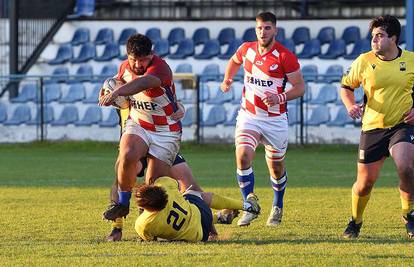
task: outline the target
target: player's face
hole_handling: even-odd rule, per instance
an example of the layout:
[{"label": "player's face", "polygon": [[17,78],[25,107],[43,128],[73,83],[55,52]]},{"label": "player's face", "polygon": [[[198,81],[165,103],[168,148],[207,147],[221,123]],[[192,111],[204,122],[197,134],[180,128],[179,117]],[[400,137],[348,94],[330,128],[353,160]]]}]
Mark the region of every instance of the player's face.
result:
[{"label": "player's face", "polygon": [[268,47],[273,44],[276,35],[277,29],[276,31],[276,26],[271,22],[256,20],[256,34],[258,42],[261,47]]},{"label": "player's face", "polygon": [[146,71],[152,60],[153,56],[151,53],[150,55],[141,57],[136,57],[132,55],[128,55],[128,62],[131,69],[135,74],[139,75],[143,75]]},{"label": "player's face", "polygon": [[388,52],[391,47],[395,45],[395,37],[389,37],[385,30],[381,27],[377,27],[372,30],[372,34],[371,47],[374,53],[378,55],[384,55]]}]

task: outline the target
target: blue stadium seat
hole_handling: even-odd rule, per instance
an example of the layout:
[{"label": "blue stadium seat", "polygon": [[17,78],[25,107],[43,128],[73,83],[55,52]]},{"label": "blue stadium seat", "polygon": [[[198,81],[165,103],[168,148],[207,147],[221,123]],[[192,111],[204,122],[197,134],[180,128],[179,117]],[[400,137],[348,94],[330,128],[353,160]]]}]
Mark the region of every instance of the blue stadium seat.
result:
[{"label": "blue stadium seat", "polygon": [[282,41],[286,39],[285,30],[283,27],[277,27],[277,34],[275,38],[277,42],[281,43]]},{"label": "blue stadium seat", "polygon": [[150,38],[153,44],[155,44],[160,38],[161,40],[161,30],[158,28],[150,28],[146,31],[145,35],[149,38]]},{"label": "blue stadium seat", "polygon": [[73,14],[68,15],[68,18],[73,18],[88,17],[93,16],[95,9],[95,0],[77,0],[76,3],[75,9],[75,13]]},{"label": "blue stadium seat", "polygon": [[[312,92],[311,88],[309,84],[305,84],[305,91],[304,96],[302,96],[304,104],[305,103],[306,103],[310,101],[311,101],[312,97]],[[300,99],[296,100],[299,101],[299,100]]]},{"label": "blue stadium seat", "polygon": [[207,41],[204,46],[203,49],[200,54],[194,55],[194,58],[197,59],[210,59],[219,55],[220,51],[220,45],[218,41],[214,39]]},{"label": "blue stadium seat", "polygon": [[111,43],[106,43],[103,54],[100,56],[95,58],[95,61],[111,61],[112,59],[116,58],[120,55],[119,48],[118,44],[114,42],[109,42]]},{"label": "blue stadium seat", "polygon": [[190,126],[196,123],[194,113],[195,112],[194,109],[195,109],[194,106],[190,106],[190,107],[186,109],[185,115],[183,119],[181,121],[183,127]]},{"label": "blue stadium seat", "polygon": [[206,102],[208,104],[214,104],[219,105],[217,104],[222,104],[230,102],[234,99],[233,94],[234,93],[232,89],[231,91],[225,93],[220,90],[218,90],[217,93]]},{"label": "blue stadium seat", "polygon": [[[49,106],[45,106],[43,112],[43,122],[44,124],[48,124],[52,122],[54,119],[54,111],[53,107],[48,105]],[[29,125],[40,125],[41,121],[41,113],[40,109],[37,109],[37,112],[35,117],[31,120],[26,123]]]},{"label": "blue stadium seat", "polygon": [[234,99],[232,100],[232,104],[240,104],[241,102],[243,91],[244,85],[242,81],[240,82],[233,82],[231,89],[233,91],[233,95]]},{"label": "blue stadium seat", "polygon": [[1,102],[0,104],[0,123],[1,123],[7,120],[7,109]]},{"label": "blue stadium seat", "polygon": [[75,46],[80,45],[86,43],[90,41],[90,33],[89,28],[83,27],[79,27],[81,28],[77,28],[72,38],[71,42],[70,42],[72,46]]},{"label": "blue stadium seat", "polygon": [[[196,99],[196,90],[192,89],[183,89],[184,93],[184,97],[185,98],[181,99],[182,103],[187,104],[194,104]],[[200,102],[202,97],[203,96],[200,96]]]},{"label": "blue stadium seat", "polygon": [[281,44],[289,50],[294,53],[296,53],[295,50],[295,44],[293,40],[291,39],[285,39],[281,41]]},{"label": "blue stadium seat", "polygon": [[174,59],[184,59],[187,57],[194,55],[194,45],[192,39],[184,39],[182,40],[181,40],[175,53],[169,55],[169,58]]},{"label": "blue stadium seat", "polygon": [[72,60],[73,56],[72,46],[69,44],[61,44],[54,59],[51,60],[47,63],[51,65],[56,65],[63,64],[71,60]]},{"label": "blue stadium seat", "polygon": [[74,123],[79,120],[78,109],[77,110],[76,106],[65,106],[62,111],[59,118],[58,119],[51,122],[51,125],[54,126],[65,126],[69,124]]},{"label": "blue stadium seat", "polygon": [[310,59],[316,56],[319,56],[321,52],[321,48],[320,41],[317,39],[314,39],[307,41],[304,46],[303,50],[298,56],[298,58],[303,59]]},{"label": "blue stadium seat", "polygon": [[292,35],[292,39],[295,45],[297,45],[308,42],[310,39],[310,31],[308,27],[304,26],[303,27],[299,27],[295,29]]},{"label": "blue stadium seat", "polygon": [[77,126],[90,126],[94,124],[99,124],[102,120],[102,115],[101,108],[96,106],[90,106],[92,107],[88,107],[82,119],[74,123]]},{"label": "blue stadium seat", "polygon": [[121,33],[118,40],[117,44],[120,45],[126,45],[128,38],[132,35],[137,33],[137,30],[134,28],[124,28]]},{"label": "blue stadium seat", "polygon": [[78,57],[72,59],[71,62],[74,63],[83,63],[88,61],[94,59],[96,55],[96,51],[95,46],[93,43],[86,43],[82,45],[79,55],[78,56]]},{"label": "blue stadium seat", "polygon": [[214,105],[210,106],[205,107],[207,108],[202,109],[203,114],[202,115],[201,125],[204,126],[209,126],[214,127],[225,122],[226,120],[226,111],[223,105]]},{"label": "blue stadium seat", "polygon": [[346,106],[341,106],[338,111],[336,115],[332,120],[327,123],[328,126],[337,126],[342,127],[346,125],[352,125],[356,122],[348,115],[347,109],[344,107]]},{"label": "blue stadium seat", "polygon": [[85,97],[85,89],[83,84],[81,83],[76,83],[69,86],[68,92],[65,96],[60,99],[59,103],[74,103],[78,101],[82,101]]},{"label": "blue stadium seat", "polygon": [[50,80],[45,80],[45,83],[65,82],[68,80],[69,73],[69,69],[67,67],[63,66],[59,67],[56,67],[53,71],[51,76],[52,76]]},{"label": "blue stadium seat", "polygon": [[170,54],[170,47],[167,39],[163,39],[161,38],[157,40],[154,46],[154,53],[159,56],[162,57],[164,57]]},{"label": "blue stadium seat", "polygon": [[355,43],[359,40],[361,39],[360,28],[357,26],[349,26],[344,29],[341,39],[342,39],[345,41],[346,45],[353,43]]},{"label": "blue stadium seat", "polygon": [[319,106],[314,109],[313,110],[310,118],[307,122],[307,125],[310,126],[319,126],[319,125],[328,123],[330,120],[330,112],[328,107],[323,105],[321,106]]},{"label": "blue stadium seat", "polygon": [[87,64],[83,64],[79,66],[75,74],[75,76],[79,76],[77,77],[75,77],[74,80],[69,80],[68,83],[76,83],[90,81],[92,80],[94,74],[93,73],[93,69],[91,65]]},{"label": "blue stadium seat", "polygon": [[181,101],[185,99],[186,98],[185,91],[187,91],[183,89],[182,84],[181,82],[177,81],[175,83],[175,93],[177,100]]},{"label": "blue stadium seat", "polygon": [[239,105],[233,105],[230,110],[231,111],[227,112],[227,118],[225,122],[224,121],[224,126],[234,126],[236,125],[236,121],[240,107]]},{"label": "blue stadium seat", "polygon": [[170,47],[176,45],[176,44],[180,44],[184,39],[186,39],[185,35],[185,31],[183,28],[179,27],[176,27],[170,30],[172,31],[169,32],[168,39],[167,37]]},{"label": "blue stadium seat", "polygon": [[325,76],[323,79],[323,81],[329,83],[334,82],[338,82],[341,80],[343,73],[343,67],[342,65],[334,64],[335,65],[330,65],[326,71]]},{"label": "blue stadium seat", "polygon": [[93,85],[93,89],[91,93],[83,100],[83,103],[88,104],[97,104],[98,102],[99,94],[100,90],[102,87],[102,83],[97,83]]},{"label": "blue stadium seat", "polygon": [[38,88],[36,83],[28,83],[21,86],[20,92],[17,97],[13,98],[10,99],[10,102],[15,103],[25,103],[31,101],[35,101],[37,96]]},{"label": "blue stadium seat", "polygon": [[307,65],[303,67],[302,67],[301,71],[306,82],[312,82],[317,80],[318,76],[318,68],[316,65],[312,64],[308,65]]},{"label": "blue stadium seat", "polygon": [[324,59],[335,59],[341,57],[346,54],[346,46],[345,41],[341,39],[332,40],[327,51],[325,54],[321,54],[319,57],[319,58]]},{"label": "blue stadium seat", "polygon": [[299,106],[297,105],[288,105],[288,122],[289,126],[294,126],[292,125],[300,124],[300,119]]},{"label": "blue stadium seat", "polygon": [[192,65],[189,63],[183,63],[179,64],[176,68],[175,72],[178,73],[193,73]]},{"label": "blue stadium seat", "polygon": [[243,81],[244,79],[244,68],[242,67],[240,67],[238,71],[234,77],[233,78],[234,81]]},{"label": "blue stadium seat", "polygon": [[109,43],[114,42],[114,33],[112,29],[110,28],[105,28],[107,27],[100,29],[98,32],[94,42],[96,46],[97,45],[100,45]]},{"label": "blue stadium seat", "polygon": [[115,108],[111,108],[108,118],[107,118],[99,123],[99,126],[102,127],[114,127],[119,125],[119,117]]},{"label": "blue stadium seat", "polygon": [[208,41],[210,40],[210,32],[208,28],[203,27],[201,28],[196,29],[192,37],[192,39],[194,43],[195,46],[202,44],[204,44]]},{"label": "blue stadium seat", "polygon": [[218,58],[223,59],[230,59],[243,42],[241,39],[236,38],[231,41],[230,42],[226,51],[222,54],[218,55]]},{"label": "blue stadium seat", "polygon": [[362,88],[363,87],[360,87],[354,90],[355,102],[358,103],[363,103],[364,97],[364,92]]},{"label": "blue stadium seat", "polygon": [[318,41],[319,40],[321,45],[332,42],[333,41],[336,39],[335,30],[332,26],[327,26],[322,28],[321,28],[317,36]]},{"label": "blue stadium seat", "polygon": [[101,77],[100,80],[102,80],[102,81],[110,77],[112,77],[116,75],[118,71],[118,67],[114,64],[113,63],[109,63],[109,64],[104,65],[99,75]]},{"label": "blue stadium seat", "polygon": [[234,28],[226,27],[228,28],[224,28],[220,31],[218,36],[217,39],[219,41],[220,45],[229,44],[232,40],[236,38],[235,36],[235,32]]},{"label": "blue stadium seat", "polygon": [[11,118],[3,123],[5,125],[11,126],[12,125],[19,125],[25,123],[26,123],[31,120],[31,112],[29,106],[24,105],[20,105],[18,106],[17,106],[13,113]]},{"label": "blue stadium seat", "polygon": [[247,28],[244,33],[242,39],[245,42],[252,42],[257,40],[256,31],[255,33],[255,28],[253,27],[249,28]]},{"label": "blue stadium seat", "polygon": [[401,28],[401,31],[399,39],[398,44],[399,45],[406,43],[406,27],[404,24]]},{"label": "blue stadium seat", "polygon": [[54,101],[58,101],[61,97],[61,89],[59,84],[57,83],[49,83],[51,84],[46,84],[44,88],[45,92],[45,100],[44,98],[45,103],[49,103]]},{"label": "blue stadium seat", "polygon": [[356,42],[350,54],[348,54],[344,55],[344,58],[347,59],[353,59],[357,58],[360,54],[370,51],[371,49],[370,39],[363,38],[365,39],[361,39]]},{"label": "blue stadium seat", "polygon": [[202,72],[200,76],[200,80],[205,82],[210,81],[220,81],[220,69],[219,65],[215,63],[211,63],[211,64],[206,65]]},{"label": "blue stadium seat", "polygon": [[337,89],[334,85],[330,84],[327,84],[320,88],[318,95],[314,98],[309,101],[310,104],[321,104],[333,103],[337,101],[338,95]]}]

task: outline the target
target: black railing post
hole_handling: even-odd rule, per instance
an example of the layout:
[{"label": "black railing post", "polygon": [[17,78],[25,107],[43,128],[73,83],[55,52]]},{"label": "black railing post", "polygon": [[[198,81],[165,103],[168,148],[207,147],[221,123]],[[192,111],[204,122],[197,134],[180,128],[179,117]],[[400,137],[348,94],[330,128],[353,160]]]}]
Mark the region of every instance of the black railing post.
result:
[{"label": "black railing post", "polygon": [[195,102],[196,110],[196,127],[195,131],[196,139],[196,143],[199,144],[201,139],[200,136],[200,97],[200,90],[201,86],[200,85],[201,81],[199,78],[199,76],[197,76],[196,89],[196,104]]},{"label": "black railing post", "polygon": [[304,145],[304,114],[303,110],[304,106],[304,97],[301,97],[300,100],[300,144],[303,145]]},{"label": "black railing post", "polygon": [[[19,4],[19,0],[10,1],[9,18],[9,32],[10,36],[9,51],[10,51],[9,58],[9,74],[12,75],[18,74],[18,50],[19,46],[18,39],[18,18],[19,14],[18,12]],[[10,98],[18,96],[18,82],[11,81],[8,87]]]},{"label": "black railing post", "polygon": [[43,87],[44,83],[43,77],[40,77],[40,139],[43,143],[44,139],[44,90],[43,92],[44,85]]}]

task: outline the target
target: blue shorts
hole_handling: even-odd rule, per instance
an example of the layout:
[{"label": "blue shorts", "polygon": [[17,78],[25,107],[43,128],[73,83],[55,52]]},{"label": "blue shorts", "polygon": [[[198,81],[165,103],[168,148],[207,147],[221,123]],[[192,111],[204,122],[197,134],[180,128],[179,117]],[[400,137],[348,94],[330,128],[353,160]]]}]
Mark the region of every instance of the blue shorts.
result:
[{"label": "blue shorts", "polygon": [[202,241],[207,241],[212,228],[213,215],[212,214],[211,210],[205,202],[199,197],[194,195],[188,194],[183,196],[185,197],[184,198],[191,203],[197,206],[200,211],[201,217],[201,223],[203,231],[203,234]]}]

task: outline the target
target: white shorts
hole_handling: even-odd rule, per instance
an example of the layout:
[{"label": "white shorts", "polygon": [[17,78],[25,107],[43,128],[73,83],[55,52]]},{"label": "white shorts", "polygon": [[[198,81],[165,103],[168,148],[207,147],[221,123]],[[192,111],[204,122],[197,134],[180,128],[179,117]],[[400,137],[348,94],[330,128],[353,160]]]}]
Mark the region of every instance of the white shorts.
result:
[{"label": "white shorts", "polygon": [[158,159],[166,163],[171,166],[173,163],[179,150],[180,143],[181,137],[181,132],[157,132],[149,131],[143,128],[132,120],[128,119],[125,126],[123,134],[131,134],[139,136],[146,143],[149,148],[148,153]]},{"label": "white shorts", "polygon": [[273,150],[277,151],[282,154],[285,154],[288,144],[288,121],[286,113],[276,117],[272,117],[268,119],[258,119],[252,116],[242,109],[238,113],[235,134],[237,138],[238,134],[244,130],[250,130],[256,132],[260,134],[260,140],[256,140],[261,143],[265,146],[266,150]]}]

